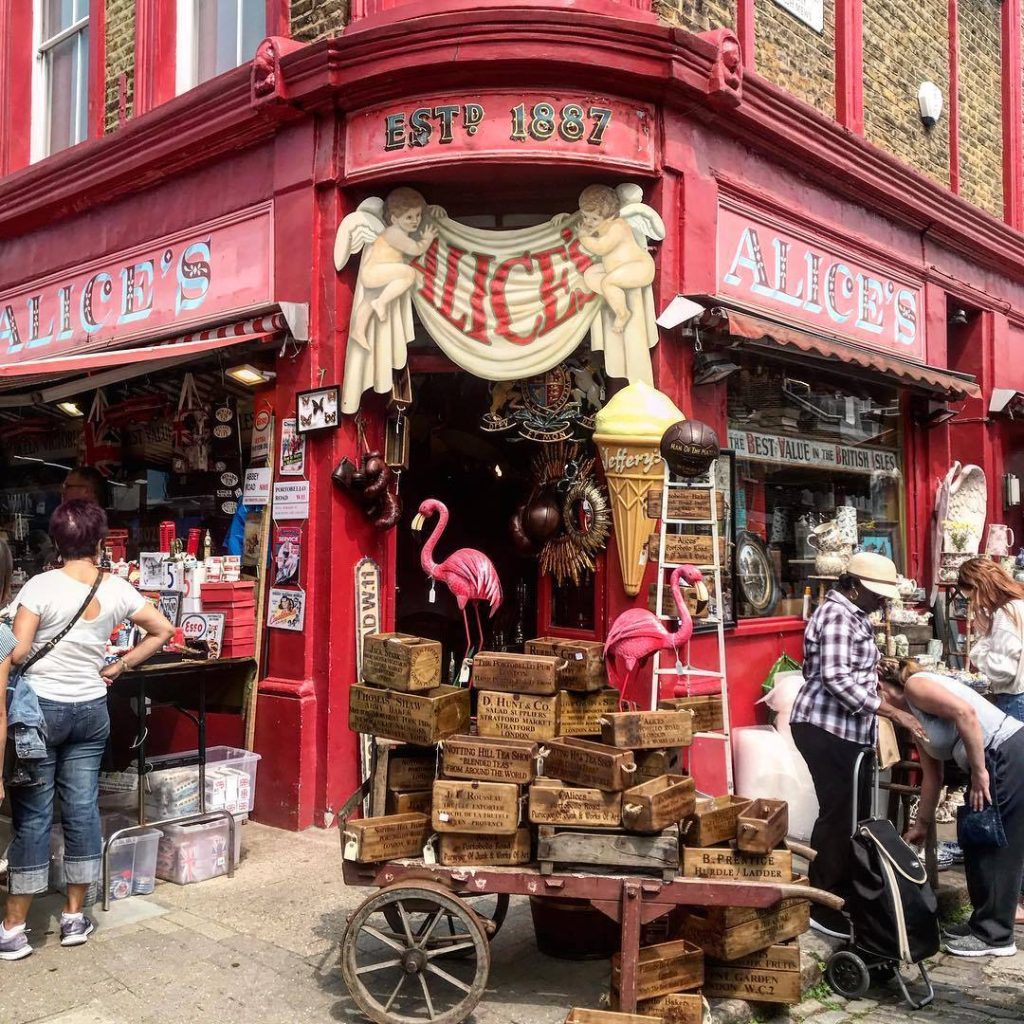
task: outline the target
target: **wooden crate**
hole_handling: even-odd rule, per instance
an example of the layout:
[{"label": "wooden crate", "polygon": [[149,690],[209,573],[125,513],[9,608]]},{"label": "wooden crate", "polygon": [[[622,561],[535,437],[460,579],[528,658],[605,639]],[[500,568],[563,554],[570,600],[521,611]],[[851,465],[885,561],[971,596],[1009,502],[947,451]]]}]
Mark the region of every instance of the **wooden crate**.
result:
[{"label": "wooden crate", "polygon": [[681,831],[684,845],[694,847],[706,847],[715,845],[735,838],[738,825],[738,816],[751,804],[749,800],[730,795],[697,800],[694,814],[683,825]]},{"label": "wooden crate", "polygon": [[531,741],[497,737],[485,738],[468,735],[456,735],[445,740],[442,746],[442,763],[445,776],[451,778],[523,784],[529,784],[535,776],[536,768],[537,744]]},{"label": "wooden crate", "polygon": [[663,1024],[662,1018],[655,1016],[648,1016],[637,1013],[624,1013],[583,1008],[571,1008],[563,1024]]},{"label": "wooden crate", "polygon": [[606,715],[601,723],[602,741],[607,744],[630,749],[652,749],[689,746],[692,741],[692,717],[688,714],[667,710],[653,711],[617,712]]},{"label": "wooden crate", "polygon": [[479,690],[477,708],[477,732],[480,737],[500,737],[525,740],[547,740],[555,737],[558,733],[559,711],[559,696],[525,695],[484,690]]},{"label": "wooden crate", "polygon": [[[703,999],[700,993],[675,993],[646,1000],[637,1000],[637,1014],[661,1019],[661,1024],[703,1024]],[[610,994],[610,1006],[613,1011],[618,1010],[620,1004],[618,991],[612,990]]]},{"label": "wooden crate", "polygon": [[801,900],[788,900],[746,922],[723,929],[716,918],[705,910],[694,909],[681,915],[678,920],[678,934],[703,947],[707,957],[725,961],[734,961],[770,946],[799,936],[809,929],[810,902]]},{"label": "wooden crate", "polygon": [[616,828],[620,825],[622,800],[621,793],[610,793],[594,788],[568,786],[557,780],[539,777],[529,789],[529,821],[534,824],[567,825]]},{"label": "wooden crate", "polygon": [[[683,939],[640,948],[637,965],[637,999],[644,999],[701,988],[704,978],[704,953],[699,947]],[[611,987],[616,991],[620,988],[621,966],[621,953],[615,953],[611,962]]]},{"label": "wooden crate", "polygon": [[750,1001],[789,1004],[800,1003],[802,996],[800,949],[796,943],[774,945],[728,963],[707,960],[705,971],[705,995],[716,998],[738,998]]},{"label": "wooden crate", "polygon": [[470,724],[470,690],[462,688],[443,686],[420,693],[408,693],[357,684],[349,689],[349,726],[352,731],[424,746],[429,745],[454,734],[466,731]]},{"label": "wooden crate", "polygon": [[565,666],[560,658],[553,656],[496,652],[481,652],[473,657],[472,677],[474,686],[482,690],[535,695],[555,695],[559,687],[560,670]]},{"label": "wooden crate", "polygon": [[511,835],[442,834],[439,838],[439,864],[446,866],[517,866],[529,863],[531,858],[531,837],[529,828],[521,828]]},{"label": "wooden crate", "polygon": [[363,639],[362,677],[365,682],[404,692],[416,692],[434,689],[440,685],[442,666],[442,645],[438,642],[407,634],[390,632],[370,634]]},{"label": "wooden crate", "polygon": [[401,752],[410,748],[398,748],[389,755],[387,770],[387,791],[392,792],[405,792],[429,789],[432,785],[437,773],[437,756],[436,747],[424,748],[423,756],[406,754]]},{"label": "wooden crate", "polygon": [[723,697],[716,695],[669,698],[659,701],[658,708],[664,710],[687,711],[691,714],[693,719],[692,726],[693,732],[722,732],[724,727]]},{"label": "wooden crate", "polygon": [[[711,491],[706,488],[674,488],[669,492],[668,517],[672,519],[706,521],[711,519]],[[660,519],[662,512],[662,488],[656,487],[647,492],[647,517],[653,519]],[[720,501],[718,513],[722,512]]]},{"label": "wooden crate", "polygon": [[[709,532],[692,534],[672,533],[666,535],[665,552],[665,561],[677,564],[692,564],[698,567],[713,564],[713,538]],[[651,534],[649,546],[649,558],[653,561],[657,561],[660,544],[659,534]],[[719,538],[720,561],[725,562],[726,545],[724,538]]]},{"label": "wooden crate", "polygon": [[435,781],[433,789],[432,825],[436,832],[455,832],[485,835],[514,835],[520,825],[520,800],[519,787],[514,784],[440,779]]},{"label": "wooden crate", "polygon": [[620,831],[597,831],[548,825],[539,825],[537,859],[541,874],[552,874],[556,864],[574,867],[602,869],[607,872],[624,873],[648,872],[660,875],[664,881],[671,881],[678,873],[678,828],[671,828],[656,836],[639,836]]},{"label": "wooden crate", "polygon": [[683,774],[682,765],[682,751],[678,748],[666,748],[668,749],[634,751],[634,757],[637,768],[634,778],[637,784],[650,781],[666,774]]},{"label": "wooden crate", "polygon": [[766,854],[749,854],[722,848],[684,848],[682,852],[682,872],[685,877],[710,879],[789,883],[793,880],[792,853],[788,850],[774,850]]},{"label": "wooden crate", "polygon": [[559,736],[597,736],[601,733],[600,720],[608,714],[618,710],[620,696],[618,690],[610,687],[593,693],[584,694],[565,690],[560,690],[559,721]]},{"label": "wooden crate", "polygon": [[564,663],[559,673],[560,687],[569,691],[592,692],[607,686],[607,675],[604,663],[604,644],[598,641],[568,640],[561,638],[545,637],[526,642],[525,649],[527,654],[555,656]]},{"label": "wooden crate", "polygon": [[541,752],[543,759],[543,774],[551,778],[612,792],[624,790],[632,785],[635,768],[632,751],[573,737],[562,737],[545,743]]},{"label": "wooden crate", "polygon": [[401,814],[413,812],[429,815],[432,809],[432,789],[404,792],[391,792],[387,793],[386,814]]},{"label": "wooden crate", "polygon": [[622,794],[622,825],[631,831],[646,832],[659,831],[671,825],[676,825],[693,813],[695,805],[695,784],[690,776],[668,774],[633,787]]},{"label": "wooden crate", "polygon": [[430,817],[419,812],[394,815],[352,820],[345,823],[344,832],[343,859],[360,863],[374,863],[387,860],[420,856],[430,835]]},{"label": "wooden crate", "polygon": [[738,818],[737,841],[737,848],[745,853],[765,854],[779,846],[787,836],[789,827],[788,806],[787,801],[762,798],[754,801]]},{"label": "wooden crate", "polygon": [[[707,919],[720,931],[761,919],[768,918],[782,910],[787,909],[797,904],[804,904],[809,901],[792,898],[788,898],[768,907],[759,908],[736,906],[708,907],[705,911]],[[796,876],[790,884],[796,886],[808,886],[809,882],[807,876]]]}]

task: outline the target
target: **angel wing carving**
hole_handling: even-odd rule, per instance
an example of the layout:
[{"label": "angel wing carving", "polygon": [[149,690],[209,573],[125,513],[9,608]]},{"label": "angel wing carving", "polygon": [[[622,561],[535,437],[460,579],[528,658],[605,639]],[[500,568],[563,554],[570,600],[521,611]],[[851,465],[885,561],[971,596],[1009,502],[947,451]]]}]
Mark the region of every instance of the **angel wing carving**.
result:
[{"label": "angel wing carving", "polygon": [[360,204],[354,212],[346,216],[342,221],[337,232],[334,250],[335,269],[340,272],[347,264],[350,258],[376,239],[384,230],[384,200],[378,197],[371,197]]}]

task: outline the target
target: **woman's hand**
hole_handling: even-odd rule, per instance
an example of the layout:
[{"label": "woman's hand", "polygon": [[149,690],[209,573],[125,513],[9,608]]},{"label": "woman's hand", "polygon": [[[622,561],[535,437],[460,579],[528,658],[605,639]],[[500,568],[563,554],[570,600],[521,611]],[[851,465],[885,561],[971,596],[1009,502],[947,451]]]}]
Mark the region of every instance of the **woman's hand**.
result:
[{"label": "woman's hand", "polygon": [[915,823],[909,827],[903,837],[904,841],[910,846],[918,848],[923,846],[927,840],[928,826],[925,822]]},{"label": "woman's hand", "polygon": [[107,665],[100,671],[101,678],[105,681],[108,686],[123,674],[127,667],[122,657],[117,660]]},{"label": "woman's hand", "polygon": [[909,731],[915,741],[927,741],[927,734],[922,725],[914,715],[901,711],[897,711],[893,717],[893,721],[900,726]]},{"label": "woman's hand", "polygon": [[971,783],[968,795],[968,802],[971,809],[975,811],[983,811],[987,805],[992,803],[990,792],[990,781],[988,771],[983,769],[971,773]]}]

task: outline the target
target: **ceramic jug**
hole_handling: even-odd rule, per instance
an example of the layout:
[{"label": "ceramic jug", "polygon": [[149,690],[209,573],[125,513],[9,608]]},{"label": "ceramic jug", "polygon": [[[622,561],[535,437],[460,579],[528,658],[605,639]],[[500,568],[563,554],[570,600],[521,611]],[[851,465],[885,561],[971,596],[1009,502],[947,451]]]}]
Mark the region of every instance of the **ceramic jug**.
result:
[{"label": "ceramic jug", "polygon": [[816,525],[808,538],[808,543],[817,551],[822,553],[834,551],[845,546],[852,546],[853,542],[847,541],[835,520]]},{"label": "ceramic jug", "polygon": [[1013,530],[1007,525],[994,523],[989,525],[986,547],[985,551],[987,555],[1000,558],[1008,555],[1014,542]]},{"label": "ceramic jug", "polygon": [[843,542],[855,545],[858,539],[857,526],[857,509],[851,505],[844,505],[836,509],[835,525],[842,535]]}]

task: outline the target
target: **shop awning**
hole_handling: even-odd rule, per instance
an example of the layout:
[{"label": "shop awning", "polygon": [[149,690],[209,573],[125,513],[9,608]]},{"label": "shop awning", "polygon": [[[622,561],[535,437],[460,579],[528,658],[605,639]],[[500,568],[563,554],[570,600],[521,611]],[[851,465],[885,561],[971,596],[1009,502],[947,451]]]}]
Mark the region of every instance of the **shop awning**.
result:
[{"label": "shop awning", "polygon": [[816,357],[859,367],[864,370],[880,372],[897,378],[909,387],[941,394],[953,399],[980,396],[981,391],[973,376],[960,374],[908,360],[881,351],[865,348],[839,338],[815,333],[742,310],[716,300],[699,300],[708,308],[699,325],[734,339],[743,339],[763,348],[777,348],[801,351]]}]

